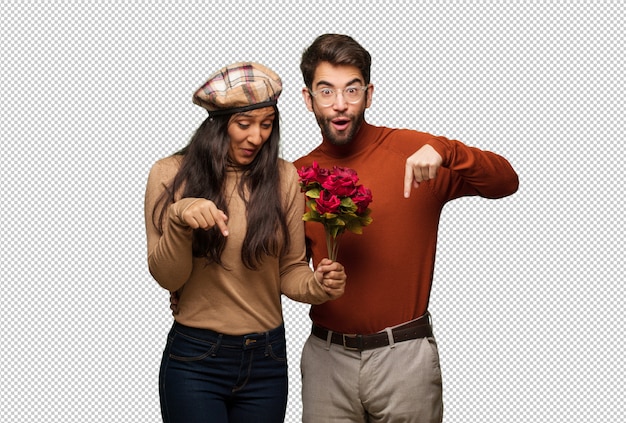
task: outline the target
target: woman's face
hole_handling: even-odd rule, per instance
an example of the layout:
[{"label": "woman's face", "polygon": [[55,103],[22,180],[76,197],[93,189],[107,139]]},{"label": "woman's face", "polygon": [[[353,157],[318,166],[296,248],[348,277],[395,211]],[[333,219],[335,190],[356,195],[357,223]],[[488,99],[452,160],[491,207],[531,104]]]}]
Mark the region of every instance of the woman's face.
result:
[{"label": "woman's face", "polygon": [[229,122],[227,131],[230,139],[230,144],[228,153],[231,161],[236,164],[242,166],[250,164],[255,158],[263,145],[268,139],[272,130],[275,117],[275,108],[270,106],[236,114],[232,116]]}]

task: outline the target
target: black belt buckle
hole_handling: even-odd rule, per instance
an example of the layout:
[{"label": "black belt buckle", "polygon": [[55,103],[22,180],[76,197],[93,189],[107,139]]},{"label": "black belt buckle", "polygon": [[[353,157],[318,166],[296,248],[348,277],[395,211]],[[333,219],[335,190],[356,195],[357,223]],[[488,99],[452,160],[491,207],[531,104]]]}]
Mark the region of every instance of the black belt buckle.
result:
[{"label": "black belt buckle", "polygon": [[[359,335],[355,334],[342,334],[342,340],[344,349],[354,351],[359,351],[363,348],[359,348],[359,344],[362,344],[362,339]],[[356,341],[357,346],[355,347],[351,347],[347,345],[346,344],[346,338],[355,339]]]}]

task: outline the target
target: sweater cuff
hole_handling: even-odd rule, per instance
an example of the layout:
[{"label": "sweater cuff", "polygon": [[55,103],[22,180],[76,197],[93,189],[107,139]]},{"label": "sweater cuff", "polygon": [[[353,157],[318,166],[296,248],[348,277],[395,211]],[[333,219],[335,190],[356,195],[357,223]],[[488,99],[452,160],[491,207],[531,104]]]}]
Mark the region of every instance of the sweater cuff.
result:
[{"label": "sweater cuff", "polygon": [[446,144],[447,139],[443,139],[440,137],[433,137],[428,140],[427,144],[434,148],[437,153],[442,157],[442,167],[449,167],[450,163],[450,159],[451,155],[449,151],[451,146],[447,143]]},{"label": "sweater cuff", "polygon": [[178,225],[188,227],[187,223],[182,219],[182,215],[186,209],[196,202],[202,200],[198,198],[184,198],[170,205],[169,215],[169,219],[174,223]]},{"label": "sweater cuff", "polygon": [[313,280],[311,283],[312,292],[318,300],[315,303],[319,304],[323,303],[329,300],[329,295],[325,290],[322,281],[318,281],[315,271],[313,273]]}]

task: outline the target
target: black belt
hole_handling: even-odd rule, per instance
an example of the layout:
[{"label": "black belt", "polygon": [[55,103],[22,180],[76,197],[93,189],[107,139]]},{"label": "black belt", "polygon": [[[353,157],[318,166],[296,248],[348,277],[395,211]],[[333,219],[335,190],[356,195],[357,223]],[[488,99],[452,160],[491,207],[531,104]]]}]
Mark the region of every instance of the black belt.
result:
[{"label": "black belt", "polygon": [[[312,334],[323,340],[328,340],[328,332],[332,332],[330,341],[335,344],[342,345],[345,349],[358,351],[369,350],[390,345],[389,337],[386,331],[367,335],[351,334],[345,334],[331,331],[317,325],[313,325]],[[408,340],[434,336],[433,335],[430,323],[429,314],[428,314],[391,330],[394,343]]]}]

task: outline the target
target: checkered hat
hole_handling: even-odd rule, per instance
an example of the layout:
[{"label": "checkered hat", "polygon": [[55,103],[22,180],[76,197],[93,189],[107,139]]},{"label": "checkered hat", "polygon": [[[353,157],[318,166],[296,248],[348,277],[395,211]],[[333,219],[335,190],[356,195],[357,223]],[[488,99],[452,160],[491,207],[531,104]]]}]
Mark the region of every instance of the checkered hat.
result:
[{"label": "checkered hat", "polygon": [[193,102],[208,110],[210,116],[236,113],[275,105],[282,90],[282,83],[280,77],[270,69],[258,63],[250,62],[238,62],[227,66],[212,74],[202,87],[193,94]]}]

